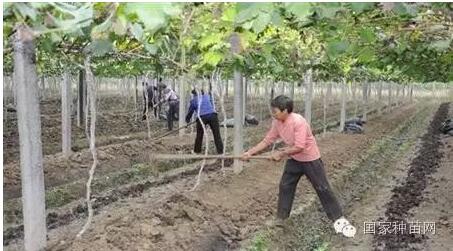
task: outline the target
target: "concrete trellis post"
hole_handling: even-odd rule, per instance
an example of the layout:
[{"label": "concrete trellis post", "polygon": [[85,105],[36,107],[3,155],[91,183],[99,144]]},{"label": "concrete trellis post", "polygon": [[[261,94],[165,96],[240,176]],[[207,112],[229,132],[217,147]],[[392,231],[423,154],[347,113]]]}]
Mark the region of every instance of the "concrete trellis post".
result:
[{"label": "concrete trellis post", "polygon": [[[233,151],[235,155],[240,155],[243,151],[243,120],[242,122],[243,114],[243,95],[244,95],[242,79],[242,75],[239,69],[237,67],[234,71],[234,133],[234,144]],[[230,40],[232,53],[235,54],[239,54],[241,49],[240,40],[238,33],[233,33]],[[243,168],[242,162],[236,159],[234,161],[233,168],[235,173],[241,173]]]},{"label": "concrete trellis post", "polygon": [[339,131],[342,132],[344,128],[345,124],[346,116],[346,102],[347,96],[346,92],[347,90],[347,85],[346,80],[343,80],[343,83],[341,83],[341,105],[340,120],[340,124]]},{"label": "concrete trellis post", "polygon": [[14,45],[14,77],[17,90],[17,112],[20,147],[20,166],[21,170],[23,217],[24,219],[24,243],[26,251],[44,250],[46,246],[46,234],[45,195],[41,133],[41,127],[38,84],[35,61],[35,49],[32,31],[26,25],[18,25],[16,31]]},{"label": "concrete trellis post", "polygon": [[63,76],[63,81],[61,87],[61,95],[62,117],[62,152],[65,157],[69,157],[71,150],[71,105],[72,101],[71,96],[71,85],[69,72],[65,72]]},{"label": "concrete trellis post", "polygon": [[305,118],[310,125],[311,123],[311,117],[312,113],[311,112],[313,92],[313,84],[312,73],[312,69],[309,69],[307,72],[305,77],[304,78],[305,86],[306,90],[305,95]]}]

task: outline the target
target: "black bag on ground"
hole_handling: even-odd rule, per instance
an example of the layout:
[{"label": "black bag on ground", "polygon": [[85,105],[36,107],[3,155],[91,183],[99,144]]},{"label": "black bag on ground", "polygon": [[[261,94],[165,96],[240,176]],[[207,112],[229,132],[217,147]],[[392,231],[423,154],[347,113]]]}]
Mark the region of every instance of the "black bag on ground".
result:
[{"label": "black bag on ground", "polygon": [[441,125],[440,130],[442,133],[451,135],[452,137],[453,135],[453,119],[450,118],[450,119],[445,120]]},{"label": "black bag on ground", "polygon": [[259,123],[258,119],[256,119],[256,117],[252,115],[248,114],[245,116],[245,120],[246,124],[251,125],[258,125]]},{"label": "black bag on ground", "polygon": [[348,124],[346,125],[345,125],[344,129],[344,133],[351,134],[360,134],[364,132],[363,127],[357,124]]},{"label": "black bag on ground", "polygon": [[354,118],[345,122],[344,130],[344,133],[351,134],[360,134],[364,132],[364,128],[363,127],[366,122],[360,118]]},{"label": "black bag on ground", "polygon": [[351,119],[345,122],[345,125],[350,124],[356,124],[363,127],[363,125],[367,122],[363,120],[360,118],[354,118],[352,119]]},{"label": "black bag on ground", "polygon": [[225,120],[219,125],[222,127],[224,127],[226,123],[226,127],[230,128],[234,127],[234,120],[232,117],[231,119],[227,119],[225,122]]},{"label": "black bag on ground", "polygon": [[[248,114],[245,117],[245,125],[248,126],[254,126],[259,124],[258,118],[257,120],[255,116]],[[224,121],[221,123],[220,124],[221,127],[224,127],[225,123],[228,128],[233,128],[234,126],[234,118],[230,118],[232,119],[226,119],[228,120]]]}]

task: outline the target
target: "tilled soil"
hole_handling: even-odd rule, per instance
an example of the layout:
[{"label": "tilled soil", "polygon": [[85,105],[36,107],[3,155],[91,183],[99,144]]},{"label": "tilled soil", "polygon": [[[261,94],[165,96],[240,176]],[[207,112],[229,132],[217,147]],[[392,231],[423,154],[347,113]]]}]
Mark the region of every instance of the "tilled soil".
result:
[{"label": "tilled soil", "polygon": [[[140,139],[146,138],[145,122],[140,121],[134,122],[133,114],[128,113],[120,114],[106,111],[99,116],[96,128],[97,136],[97,146],[99,151],[100,167],[97,173],[107,173],[112,171],[130,167],[132,163],[138,163],[146,161],[143,155],[146,151],[169,152],[178,151],[192,143],[191,137],[180,139],[174,139],[171,135],[156,142],[149,142]],[[55,153],[60,151],[60,114],[53,114],[53,120],[43,119],[42,124],[43,135],[42,135],[44,158],[44,169],[46,189],[79,179],[86,174],[86,169],[92,160],[91,154],[87,146],[88,142],[85,138],[84,130],[73,125],[73,137],[79,138],[72,147],[74,152],[67,161],[60,153]],[[20,168],[18,156],[19,152],[17,129],[13,129],[16,120],[11,120],[5,128],[4,139],[4,167],[3,171],[5,196],[6,199],[13,198],[20,196]],[[165,131],[163,123],[154,121],[151,124],[152,138]],[[337,121],[338,107],[334,109],[328,109],[327,118],[329,122]],[[41,105],[46,109],[51,109],[50,104],[55,104],[58,100],[46,101]],[[313,117],[322,117],[321,109],[314,109]],[[314,127],[321,126],[321,121],[313,121]],[[108,104],[112,99],[106,99],[102,104]],[[267,127],[259,125],[259,130]],[[323,128],[319,128],[316,133],[321,132]],[[266,118],[263,123],[269,122]],[[54,149],[49,152],[45,149]]]},{"label": "tilled soil", "polygon": [[[188,152],[193,141],[191,139],[193,135],[189,135],[189,137],[180,138],[169,136],[158,141],[134,140],[130,134],[125,136],[110,136],[98,144],[98,149],[99,165],[96,172],[96,176],[101,176],[108,173],[129,169],[133,164],[146,162],[148,161],[147,154],[150,152]],[[46,189],[48,189],[84,178],[92,158],[88,148],[86,148],[73,153],[69,159],[64,158],[61,153],[44,156],[44,169]],[[16,198],[20,196],[20,168],[18,159],[9,163],[4,166],[4,187],[6,199]],[[261,125],[255,128],[247,128],[247,134],[254,135],[267,128]],[[333,110],[328,113],[328,119],[336,119],[336,111]],[[315,115],[320,116],[320,111],[315,109]],[[313,132],[318,133],[322,131],[322,127]],[[147,137],[143,134],[137,138]],[[72,197],[78,197],[75,193]],[[152,122],[157,126],[161,126]],[[105,146],[101,145],[109,144]]]},{"label": "tilled soil", "polygon": [[427,131],[421,139],[421,147],[417,155],[412,161],[405,180],[402,184],[395,187],[392,191],[392,195],[390,200],[386,205],[385,218],[379,218],[375,222],[387,222],[401,224],[408,227],[405,229],[401,228],[381,234],[375,235],[374,242],[374,246],[376,250],[385,250],[406,249],[412,246],[412,244],[425,242],[428,234],[421,234],[412,229],[412,224],[407,221],[408,217],[412,216],[410,210],[415,207],[419,206],[423,199],[422,193],[427,186],[429,177],[436,171],[444,155],[441,149],[442,145],[440,127],[441,123],[447,118],[449,103],[444,103],[439,108],[430,124]]},{"label": "tilled soil", "polygon": [[[92,196],[93,200],[93,208],[96,214],[105,206],[125,198],[133,198],[141,196],[144,191],[153,187],[165,185],[177,179],[183,178],[187,176],[192,176],[198,173],[198,168],[186,168],[186,169],[174,172],[163,177],[132,184],[127,185],[98,194]],[[54,229],[61,226],[66,225],[79,218],[83,218],[87,213],[87,207],[85,201],[80,200],[67,206],[66,206],[61,209],[53,210],[47,214],[47,223],[48,229]],[[23,225],[19,224],[18,226],[8,228],[4,233],[4,245],[8,245],[13,240],[19,238],[23,238]],[[205,172],[211,172],[220,168],[221,168],[220,162],[216,162],[211,164],[207,164],[204,168]],[[232,161],[228,160],[224,162],[226,167],[231,166]]]},{"label": "tilled soil", "polygon": [[400,122],[399,126],[394,130],[381,138],[375,139],[371,147],[365,148],[351,161],[347,161],[341,169],[334,169],[340,172],[328,172],[330,182],[343,208],[344,214],[357,229],[357,235],[353,238],[345,238],[341,234],[337,234],[333,231],[332,222],[327,218],[315,193],[313,197],[310,193],[312,189],[304,190],[304,196],[295,196],[302,199],[294,209],[289,221],[283,229],[276,227],[264,228],[243,243],[244,246],[254,250],[264,247],[268,250],[371,250],[371,241],[365,242],[370,235],[363,235],[362,224],[374,220],[378,203],[384,201],[376,195],[379,195],[399,177],[393,172],[395,163],[398,163],[419,135],[422,135],[429,122],[429,116],[436,111],[436,107],[431,104],[422,104],[416,113],[404,122]]},{"label": "tilled soil", "polygon": [[[193,177],[182,178],[144,192],[139,197],[123,199],[106,206],[95,217],[93,225],[83,239],[75,240],[76,231],[83,223],[83,219],[50,231],[49,242],[51,249],[90,250],[94,249],[105,250],[139,250],[143,249],[162,250],[221,250],[238,247],[240,240],[246,239],[264,223],[274,212],[278,180],[281,172],[280,168],[275,168],[276,163],[261,161],[246,163],[244,172],[239,175],[233,175],[228,168],[224,177],[221,170],[202,175],[202,183],[195,192],[188,192],[195,182]],[[347,135],[334,133],[318,140],[329,174],[341,172],[346,162],[355,158],[375,140],[384,136],[408,118],[416,111],[415,106],[407,106],[399,109],[388,115],[370,121],[367,125],[368,133],[361,135]],[[310,189],[305,181],[299,187],[299,192]],[[10,247],[16,247],[14,243]]]},{"label": "tilled soil", "polygon": [[[453,250],[453,190],[453,137],[442,134],[442,144],[441,151],[445,157],[440,162],[437,171],[429,177],[426,188],[423,192],[423,200],[418,207],[411,210],[411,216],[407,221],[414,222],[420,222],[421,225],[428,222],[435,223],[435,231],[429,233],[423,243],[411,246],[412,248],[420,250]],[[453,106],[450,104],[450,116],[453,116]]]},{"label": "tilled soil", "polygon": [[[132,136],[136,134],[142,138],[146,137],[147,125],[141,118],[142,108],[142,100],[140,99],[138,103],[136,112],[132,101],[127,101],[122,97],[118,95],[114,96],[106,96],[98,97],[98,108],[96,128],[97,142],[97,146],[101,146],[116,143],[125,142],[120,136]],[[59,99],[51,99],[40,101],[42,139],[43,145],[43,154],[46,155],[56,154],[61,152],[61,103]],[[19,159],[19,137],[17,127],[17,120],[15,112],[5,112],[3,120],[4,134],[3,132],[4,164],[17,163]],[[86,139],[84,121],[81,126],[77,128],[75,108],[73,106],[71,134],[73,144],[72,151],[78,151],[88,147],[88,142]],[[264,120],[269,118],[269,114],[267,111],[267,99],[256,98],[249,107],[248,113],[254,114],[258,118]],[[153,135],[159,135],[165,128],[167,124],[163,121],[157,121],[153,116],[150,125],[150,129]],[[322,105],[316,99],[313,103],[313,116],[322,117]],[[231,99],[224,102],[229,119],[233,112],[233,104]],[[328,112],[328,117],[336,113],[335,109],[338,109],[338,103],[330,102]],[[9,172],[4,173],[7,180],[9,177]],[[349,104],[353,104],[350,100]]]},{"label": "tilled soil", "polygon": [[[103,102],[111,102],[112,105],[108,111],[102,110],[97,114],[96,135],[101,138],[107,136],[126,135],[143,132],[147,130],[146,123],[141,120],[141,116],[136,120],[132,107],[131,112],[124,112],[114,111],[115,107],[119,107],[118,101],[109,98]],[[41,134],[43,145],[43,154],[47,155],[61,152],[61,113],[53,113],[49,114],[49,112],[55,110],[51,105],[59,105],[59,100],[53,101],[44,101],[41,105]],[[8,118],[4,124],[3,142],[4,152],[4,164],[19,161],[19,137],[17,127],[16,113],[7,113]],[[88,142],[85,135],[85,126],[83,122],[81,127],[77,127],[76,117],[72,115],[72,129],[71,136],[73,144],[72,150],[77,151],[88,146]],[[162,123],[157,123],[151,123],[153,132],[162,127]],[[109,143],[99,141],[98,145]]]},{"label": "tilled soil", "polygon": [[[362,169],[359,176],[349,180],[350,184],[347,188],[342,188],[343,194],[341,195],[353,194],[353,198],[345,200],[344,212],[347,217],[358,230],[354,238],[346,238],[339,234],[335,234],[332,230],[330,222],[326,222],[327,225],[324,231],[322,238],[314,242],[314,247],[326,246],[330,250],[372,250],[375,235],[383,234],[384,226],[389,223],[376,220],[385,218],[386,205],[390,200],[392,196],[392,190],[400,184],[404,183],[406,179],[408,171],[414,158],[418,155],[418,151],[422,146],[422,136],[426,131],[439,106],[438,105],[426,105],[426,110],[418,112],[413,121],[409,122],[409,129],[398,132],[393,136],[384,140],[390,142],[374,154],[366,159],[370,159],[364,163],[360,163],[357,169]],[[306,232],[307,230],[305,226],[301,232]],[[299,245],[298,247],[306,247],[306,245]],[[401,250],[399,249],[385,249],[388,250]],[[429,219],[420,217],[419,219]]]},{"label": "tilled soil", "polygon": [[[152,152],[168,152],[172,153],[185,152],[190,148],[191,139],[180,139],[177,143],[164,145],[160,142],[151,142],[147,140],[135,140],[99,147],[97,149],[99,164],[96,170],[96,174],[98,175],[130,168],[135,163],[149,162],[149,154]],[[72,154],[69,159],[65,159],[61,154],[45,156],[43,161],[45,169],[44,169],[46,189],[82,178],[86,177],[89,164],[92,160],[91,152],[86,148],[85,150]],[[20,196],[20,167],[18,163],[13,163],[4,165],[4,190],[6,199],[13,198]]]}]

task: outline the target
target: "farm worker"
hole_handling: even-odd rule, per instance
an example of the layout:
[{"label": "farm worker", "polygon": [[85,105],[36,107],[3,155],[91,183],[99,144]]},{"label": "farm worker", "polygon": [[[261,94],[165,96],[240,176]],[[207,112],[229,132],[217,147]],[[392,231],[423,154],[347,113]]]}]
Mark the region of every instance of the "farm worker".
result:
[{"label": "farm worker", "polygon": [[199,96],[197,90],[193,89],[191,93],[192,93],[193,97],[190,102],[189,110],[186,116],[186,123],[189,123],[191,119],[194,112],[196,112],[197,130],[194,148],[194,153],[201,153],[202,144],[204,131],[198,115],[201,119],[204,125],[209,125],[212,131],[217,152],[219,154],[223,153],[223,143],[221,138],[219,122],[217,114],[215,110],[212,98],[210,94],[205,94],[203,90]]},{"label": "farm worker", "polygon": [[157,89],[158,91],[157,86],[149,84],[148,82],[142,82],[143,87],[144,85],[144,90],[143,94],[144,104],[148,104],[144,106],[143,115],[142,119],[145,120],[146,118],[146,110],[151,108],[152,110],[153,108],[154,115],[157,119],[157,107],[154,106],[157,101],[157,95],[158,97]]},{"label": "farm worker", "polygon": [[176,115],[178,110],[179,104],[179,98],[177,94],[168,86],[164,84],[160,84],[160,87],[163,91],[163,98],[158,104],[154,105],[156,106],[167,101],[169,106],[167,117],[168,126],[168,130],[171,131],[173,128],[173,120],[177,120]]},{"label": "farm worker", "polygon": [[272,115],[273,117],[272,126],[263,140],[255,146],[243,153],[242,159],[247,160],[253,155],[265,149],[280,137],[287,146],[281,150],[275,151],[272,155],[272,160],[279,161],[288,156],[280,182],[279,189],[277,215],[275,221],[275,225],[281,227],[289,216],[291,211],[297,185],[302,175],[306,176],[314,188],[329,219],[333,221],[336,233],[342,232],[345,236],[352,237],[355,233],[355,229],[343,216],[342,210],[328,182],[318,146],[307,121],[299,114],[293,112],[293,101],[287,96],[281,95],[271,100]]}]

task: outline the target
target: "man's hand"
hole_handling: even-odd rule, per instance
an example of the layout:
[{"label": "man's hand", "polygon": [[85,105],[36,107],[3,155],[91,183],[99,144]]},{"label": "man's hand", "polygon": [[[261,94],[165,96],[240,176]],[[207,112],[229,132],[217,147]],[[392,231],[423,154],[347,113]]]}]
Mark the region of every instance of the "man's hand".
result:
[{"label": "man's hand", "polygon": [[282,160],[285,156],[284,152],[278,151],[274,151],[276,152],[273,152],[271,156],[272,160],[277,161],[278,161]]},{"label": "man's hand", "polygon": [[242,155],[241,160],[244,161],[248,161],[252,155],[253,154],[251,154],[247,151],[248,152],[244,152]]}]

